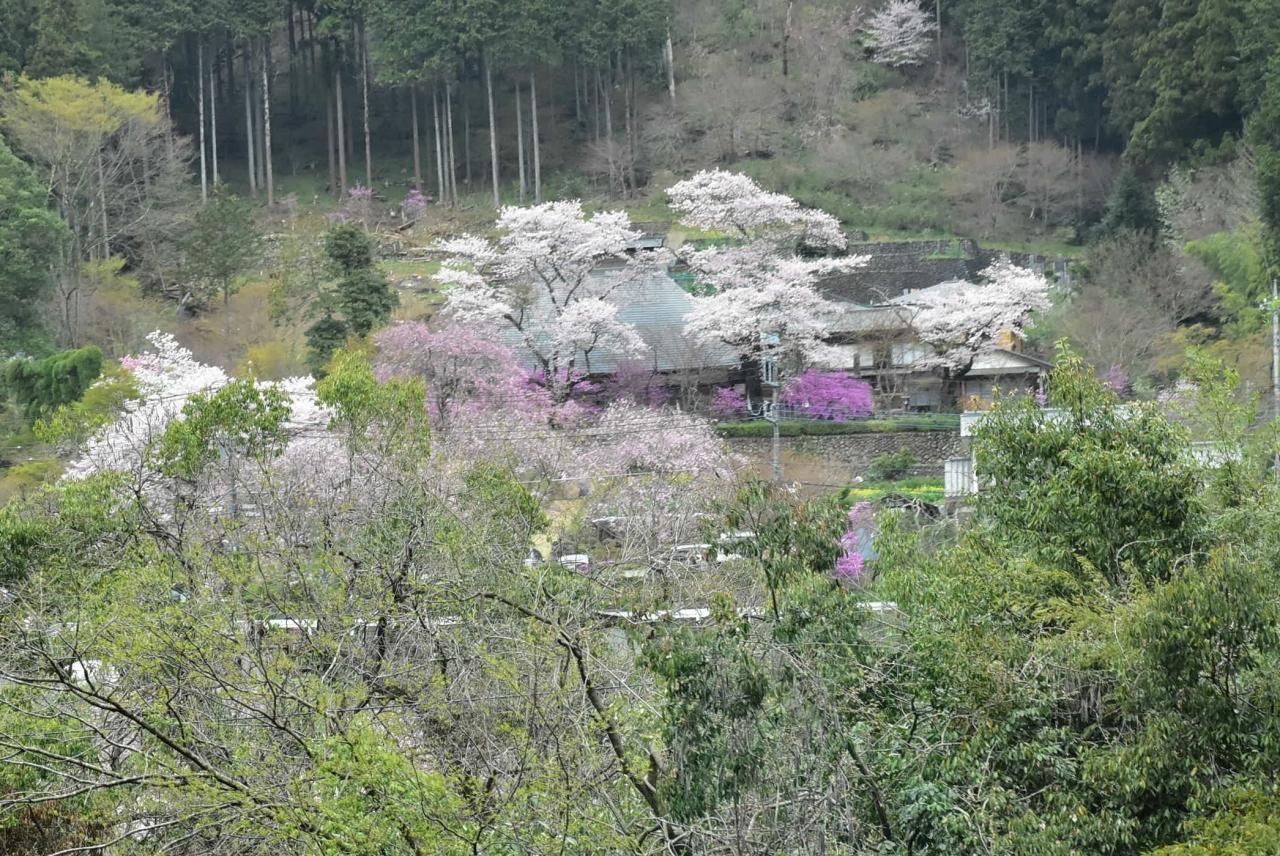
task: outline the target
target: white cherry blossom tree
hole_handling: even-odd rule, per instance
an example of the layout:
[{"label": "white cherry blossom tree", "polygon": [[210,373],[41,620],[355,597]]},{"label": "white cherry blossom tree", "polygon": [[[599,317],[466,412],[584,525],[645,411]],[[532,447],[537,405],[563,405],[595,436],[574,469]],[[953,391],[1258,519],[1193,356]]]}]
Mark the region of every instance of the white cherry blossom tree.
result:
[{"label": "white cherry blossom tree", "polygon": [[895,67],[919,65],[927,58],[937,27],[936,21],[913,0],[891,0],[870,16],[863,28],[868,46],[874,61],[880,64]]},{"label": "white cherry blossom tree", "polygon": [[824,342],[843,309],[820,293],[816,284],[822,276],[863,265],[866,257],[815,256],[819,253],[843,250],[847,243],[837,219],[823,212],[802,208],[793,198],[765,190],[746,175],[714,170],[702,172],[669,188],[670,205],[686,225],[728,233],[734,240],[729,245],[681,252],[681,257],[695,272],[705,294],[694,298],[695,307],[686,320],[686,332],[701,344],[724,343],[739,350],[745,358],[754,359],[776,347],[783,355],[823,364],[833,354]]},{"label": "white cherry blossom tree", "polygon": [[635,328],[619,319],[617,306],[609,297],[646,271],[656,260],[629,252],[642,234],[632,228],[626,212],[599,212],[588,216],[578,201],[561,201],[526,207],[503,207],[496,225],[500,235],[495,241],[467,235],[439,245],[447,258],[436,278],[448,287],[445,311],[460,321],[507,327],[517,332],[525,348],[534,356],[556,400],[563,400],[589,371],[593,351],[606,348],[624,357],[639,357],[647,348]]},{"label": "white cherry blossom tree", "polygon": [[[152,476],[148,452],[174,421],[183,418],[184,409],[194,396],[214,392],[233,380],[219,367],[202,363],[172,335],[157,331],[148,335],[151,351],[123,358],[120,364],[132,374],[139,397],[126,403],[122,412],[93,435],[79,456],[67,467],[66,478],[83,478],[102,471],[128,472],[140,481],[146,481]],[[323,436],[332,413],[317,401],[311,377],[259,383],[261,387],[276,390],[288,400],[290,411],[284,426],[291,439],[279,458],[283,462],[320,461],[330,456],[338,441]]]},{"label": "white cherry blossom tree", "polygon": [[980,282],[953,281],[895,298],[892,303],[907,307],[913,312],[912,326],[922,340],[937,351],[929,363],[961,371],[965,370],[978,355],[994,348],[1000,335],[1008,333],[1021,335],[1034,313],[1046,310],[1051,306],[1049,284],[1042,275],[1002,259],[981,272]]}]

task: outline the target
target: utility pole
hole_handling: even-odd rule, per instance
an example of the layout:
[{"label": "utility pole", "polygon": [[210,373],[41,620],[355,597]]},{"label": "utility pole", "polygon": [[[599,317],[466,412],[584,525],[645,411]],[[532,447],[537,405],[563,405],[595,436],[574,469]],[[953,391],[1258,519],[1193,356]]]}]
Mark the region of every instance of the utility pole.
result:
[{"label": "utility pole", "polygon": [[[1280,417],[1280,287],[1277,277],[1273,275],[1271,283],[1272,359],[1272,423]],[[1273,461],[1273,477],[1280,481],[1280,448],[1275,453]]]},{"label": "utility pole", "polygon": [[764,356],[761,361],[762,375],[762,385],[771,389],[771,400],[764,404],[764,418],[772,424],[772,440],[771,453],[772,479],[775,484],[782,484],[783,474],[780,453],[780,421],[781,415],[778,404],[779,389],[780,385],[776,353],[771,353]]},{"label": "utility pole", "polygon": [[765,417],[772,425],[771,463],[772,479],[775,484],[781,484],[783,475],[780,457],[780,416],[777,404],[777,387],[772,390],[772,400],[765,404]]},{"label": "utility pole", "polygon": [[1272,289],[1271,310],[1272,332],[1272,343],[1273,419],[1280,417],[1280,292],[1277,277],[1273,276],[1271,283]]}]

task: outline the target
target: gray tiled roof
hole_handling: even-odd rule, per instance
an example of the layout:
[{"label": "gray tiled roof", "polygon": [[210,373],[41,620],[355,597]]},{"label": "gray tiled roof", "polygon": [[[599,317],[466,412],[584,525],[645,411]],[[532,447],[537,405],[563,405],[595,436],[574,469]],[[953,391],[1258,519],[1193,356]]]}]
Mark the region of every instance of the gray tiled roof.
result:
[{"label": "gray tiled roof", "polygon": [[[713,368],[734,368],[740,363],[737,354],[726,346],[698,346],[684,335],[685,317],[693,307],[691,297],[666,273],[655,272],[637,276],[632,274],[610,295],[609,300],[618,307],[618,318],[634,327],[650,349],[642,361],[657,371],[668,372]],[[590,356],[590,371],[594,374],[615,372],[623,359],[619,354],[604,348],[595,348]],[[515,350],[522,364],[532,369],[536,364],[518,332],[506,327],[499,335],[504,344]],[[607,278],[621,276],[616,270],[599,270],[592,277]],[[587,362],[580,356],[577,365],[584,366]]]}]

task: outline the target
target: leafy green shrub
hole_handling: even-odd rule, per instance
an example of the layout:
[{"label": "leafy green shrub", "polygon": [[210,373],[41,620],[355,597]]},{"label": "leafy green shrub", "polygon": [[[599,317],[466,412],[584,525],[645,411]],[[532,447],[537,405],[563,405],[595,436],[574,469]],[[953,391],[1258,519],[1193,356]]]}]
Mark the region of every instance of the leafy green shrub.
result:
[{"label": "leafy green shrub", "polygon": [[880,456],[873,460],[866,472],[866,477],[873,481],[892,481],[905,477],[917,462],[915,455],[907,448],[903,447],[896,452]]},{"label": "leafy green shrub", "polygon": [[90,346],[85,348],[63,351],[38,360],[27,358],[14,358],[4,365],[0,378],[3,383],[3,391],[14,399],[30,420],[53,412],[59,407],[77,401],[99,376],[102,369],[102,352],[96,347]]}]

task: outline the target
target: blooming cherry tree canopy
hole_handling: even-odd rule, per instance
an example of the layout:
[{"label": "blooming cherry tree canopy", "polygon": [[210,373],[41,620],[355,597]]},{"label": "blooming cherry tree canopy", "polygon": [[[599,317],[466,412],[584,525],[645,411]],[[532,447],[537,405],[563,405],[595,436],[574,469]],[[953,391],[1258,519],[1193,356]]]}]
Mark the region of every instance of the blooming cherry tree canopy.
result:
[{"label": "blooming cherry tree canopy", "polygon": [[[182,418],[183,409],[195,395],[214,391],[227,385],[232,380],[221,368],[201,363],[169,333],[154,332],[147,337],[153,351],[123,358],[120,365],[132,374],[140,397],[128,403],[119,416],[92,436],[80,457],[69,465],[65,474],[69,478],[83,478],[98,472],[112,470],[143,475],[147,467],[147,451],[172,422]],[[329,410],[317,402],[310,378],[291,378],[276,382],[261,383],[284,393],[290,404],[290,413],[283,428],[296,438],[284,450],[282,457],[303,460],[313,456],[304,446],[313,451],[317,432],[324,432],[330,417]]]},{"label": "blooming cherry tree canopy", "polygon": [[[439,247],[448,256],[436,278],[449,287],[445,311],[459,321],[497,324],[517,331],[549,380],[557,397],[562,399],[589,364],[593,349],[605,347],[624,356],[640,356],[645,350],[644,342],[631,326],[620,321],[609,296],[649,269],[657,260],[627,253],[640,237],[624,212],[599,212],[588,217],[577,200],[501,209],[496,226],[501,236],[493,241],[471,236],[445,241]],[[608,275],[598,275],[601,266],[609,268]]]},{"label": "blooming cherry tree canopy", "polygon": [[724,343],[740,350],[744,356],[756,357],[773,348],[817,362],[825,362],[830,353],[824,343],[842,309],[822,295],[816,285],[821,277],[865,264],[865,257],[804,258],[799,250],[840,250],[847,243],[836,219],[822,212],[803,209],[791,198],[764,190],[747,176],[715,170],[700,173],[668,190],[672,206],[687,225],[728,232],[739,240],[735,245],[683,252],[680,257],[696,272],[700,284],[711,293],[694,298],[695,307],[686,319],[686,332],[701,344]]},{"label": "blooming cherry tree canopy", "polygon": [[871,15],[864,28],[868,45],[875,62],[893,67],[919,65],[927,57],[937,25],[933,18],[913,0],[890,0],[883,7]]},{"label": "blooming cherry tree canopy", "polygon": [[914,311],[912,325],[922,340],[936,349],[935,364],[961,370],[966,369],[976,356],[995,348],[998,337],[1005,333],[1021,334],[1033,314],[1050,308],[1049,284],[1042,275],[1003,260],[982,271],[980,283],[961,281],[949,282],[895,298],[892,303],[909,307]]},{"label": "blooming cherry tree canopy", "polygon": [[757,240],[770,232],[792,243],[798,239],[810,247],[843,249],[847,242],[837,219],[821,211],[803,208],[793,199],[783,194],[767,191],[746,175],[716,169],[702,172],[667,189],[670,204],[685,224],[703,229],[731,232],[744,239]]}]

